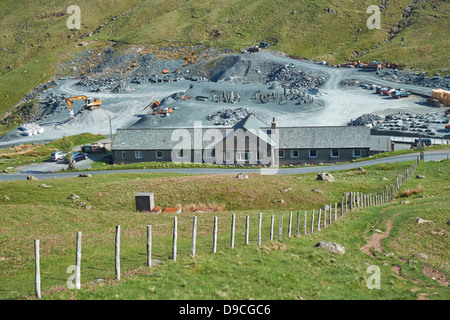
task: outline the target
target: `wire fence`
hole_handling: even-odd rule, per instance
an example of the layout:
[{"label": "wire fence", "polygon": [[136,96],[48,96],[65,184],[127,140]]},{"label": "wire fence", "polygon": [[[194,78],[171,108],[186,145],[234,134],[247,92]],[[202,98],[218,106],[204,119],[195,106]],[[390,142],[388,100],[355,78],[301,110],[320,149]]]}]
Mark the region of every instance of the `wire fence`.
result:
[{"label": "wire fence", "polygon": [[[146,266],[151,268],[162,259],[169,259],[176,261],[178,256],[194,256],[204,254],[215,253],[219,250],[241,246],[255,245],[261,246],[270,241],[280,241],[284,239],[314,234],[338,221],[340,217],[355,209],[375,207],[393,201],[400,187],[405,180],[412,177],[419,163],[418,157],[411,167],[398,174],[393,184],[386,186],[382,193],[374,194],[353,191],[344,193],[338,201],[324,205],[319,209],[291,211],[277,215],[263,213],[248,215],[244,213],[233,213],[228,216],[215,217],[207,216],[187,218],[175,216],[166,223],[146,226]],[[140,257],[143,253],[137,253],[138,257],[130,257],[130,251],[126,257],[121,254],[121,228],[119,224],[114,231],[114,269],[115,279],[119,281],[122,273],[121,264],[124,260],[137,260],[144,262]],[[82,261],[81,249],[82,245],[82,232],[77,232],[76,239],[76,252],[74,280],[75,284],[71,287],[67,281],[68,289],[81,289],[81,263],[85,264],[89,257]],[[41,277],[40,240],[36,239],[34,244],[35,258],[35,294],[37,298],[41,299]]]}]

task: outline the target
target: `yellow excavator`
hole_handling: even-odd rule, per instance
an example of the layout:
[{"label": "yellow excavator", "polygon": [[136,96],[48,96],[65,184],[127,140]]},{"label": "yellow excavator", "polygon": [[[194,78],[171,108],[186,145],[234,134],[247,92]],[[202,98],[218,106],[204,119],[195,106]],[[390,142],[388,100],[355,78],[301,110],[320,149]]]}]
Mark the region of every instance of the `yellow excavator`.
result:
[{"label": "yellow excavator", "polygon": [[70,117],[73,118],[74,116],[72,105],[72,101],[83,99],[85,101],[85,105],[82,110],[87,110],[92,111],[99,108],[102,104],[102,100],[95,98],[89,98],[85,96],[73,96],[75,97],[66,98],[66,102],[70,109]]}]

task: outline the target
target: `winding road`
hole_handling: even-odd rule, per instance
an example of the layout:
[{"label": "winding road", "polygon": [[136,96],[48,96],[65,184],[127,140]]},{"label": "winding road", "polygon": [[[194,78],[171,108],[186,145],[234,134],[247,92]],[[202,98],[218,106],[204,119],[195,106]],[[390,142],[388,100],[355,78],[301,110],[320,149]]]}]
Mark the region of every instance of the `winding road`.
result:
[{"label": "winding road", "polygon": [[[298,167],[273,169],[269,168],[261,169],[212,169],[204,168],[194,169],[190,168],[168,169],[144,169],[122,170],[89,171],[81,172],[39,172],[33,171],[31,166],[24,169],[20,172],[0,175],[0,181],[24,180],[27,176],[32,175],[41,180],[45,179],[66,178],[75,177],[82,173],[89,173],[92,175],[122,173],[144,173],[159,172],[185,174],[226,174],[249,173],[257,173],[270,175],[274,174],[281,175],[301,174],[322,172],[326,171],[329,172],[341,170],[346,170],[360,167],[386,163],[392,163],[410,161],[417,159],[419,153],[408,154],[383,158],[328,166]],[[439,161],[450,158],[450,150],[433,151],[425,152],[425,161]]]}]

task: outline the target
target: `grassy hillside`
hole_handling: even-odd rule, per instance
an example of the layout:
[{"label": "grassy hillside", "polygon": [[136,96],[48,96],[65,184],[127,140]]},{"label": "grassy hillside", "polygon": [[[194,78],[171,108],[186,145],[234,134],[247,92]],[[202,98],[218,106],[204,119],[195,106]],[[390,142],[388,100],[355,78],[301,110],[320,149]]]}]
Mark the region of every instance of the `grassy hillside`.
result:
[{"label": "grassy hillside", "polygon": [[[389,204],[372,208],[362,208],[346,214],[330,226],[312,234],[303,235],[303,214],[300,221],[300,237],[295,236],[296,212],[308,210],[308,222],[313,208],[317,211],[324,204],[335,203],[345,191],[380,192],[412,163],[401,163],[367,167],[364,175],[355,170],[332,172],[338,182],[331,183],[315,180],[316,174],[284,176],[261,176],[251,173],[248,180],[226,175],[204,176],[185,176],[166,173],[97,175],[92,178],[53,179],[45,181],[47,188],[39,187],[43,181],[21,181],[5,182],[0,185],[0,299],[33,298],[34,275],[33,241],[40,238],[43,299],[287,299],[419,299],[449,299],[447,287],[428,277],[424,270],[438,270],[448,277],[448,215],[445,210],[450,199],[447,183],[450,163],[448,161],[421,163],[416,173],[424,175],[427,179],[410,179],[403,183],[401,191],[422,188],[419,194],[398,198]],[[171,249],[173,214],[159,214],[139,213],[134,211],[134,195],[138,192],[154,192],[156,205],[166,206],[215,203],[225,206],[225,211],[198,214],[198,233],[196,258],[189,257],[192,213],[178,213],[178,254],[176,262],[171,261]],[[77,231],[82,231],[82,290],[66,290],[67,268],[75,262],[75,237]],[[114,280],[114,230],[116,225],[121,225],[121,282]],[[153,227],[153,259],[161,261],[151,269],[145,267],[146,227],[149,223]],[[365,271],[370,264],[381,267],[381,290],[369,290],[365,284],[369,274]],[[382,252],[370,250],[368,255],[362,249],[374,234],[387,231],[390,224],[389,237],[381,240]],[[313,247],[321,240],[337,242],[347,249],[343,256]],[[218,216],[218,252],[211,254],[213,216]],[[229,249],[231,213],[236,213],[236,248]],[[258,217],[260,210],[263,214],[262,247],[256,246]],[[245,217],[250,216],[250,243],[244,247]],[[275,241],[269,241],[270,217],[275,214]],[[289,209],[294,213],[292,237],[287,239]],[[280,212],[284,214],[282,240],[277,242]],[[80,196],[80,202],[73,202],[67,197],[73,193]],[[430,221],[420,225],[415,222],[418,217]],[[320,188],[324,193],[311,192],[312,188]],[[285,202],[273,201],[282,198]]]},{"label": "grassy hillside", "polygon": [[[358,55],[359,59],[369,61],[373,59],[404,63],[412,67],[419,67],[433,73],[450,66],[447,52],[448,44],[450,2],[446,1],[402,0],[389,2],[381,14],[381,30],[369,30],[365,25],[370,14],[366,13],[367,6],[375,4],[380,5],[386,1],[337,0],[332,3],[324,0],[315,1],[261,0],[220,0],[196,1],[174,0],[125,0],[78,1],[77,5],[81,8],[81,30],[69,30],[65,24],[69,16],[66,12],[67,7],[73,3],[67,0],[41,1],[24,0],[18,1],[7,0],[0,2],[0,115],[14,106],[36,85],[49,79],[61,61],[66,61],[82,50],[96,50],[103,47],[109,42],[149,46],[179,46],[200,44],[235,49],[254,44],[257,40],[267,40],[276,49],[290,54],[335,62],[341,62]],[[83,46],[76,45],[83,41]]]}]

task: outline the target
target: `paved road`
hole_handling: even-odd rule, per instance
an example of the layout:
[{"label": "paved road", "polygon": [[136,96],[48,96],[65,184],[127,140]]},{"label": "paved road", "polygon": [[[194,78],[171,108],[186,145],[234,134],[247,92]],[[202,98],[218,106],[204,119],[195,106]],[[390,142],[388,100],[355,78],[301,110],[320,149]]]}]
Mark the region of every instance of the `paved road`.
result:
[{"label": "paved road", "polygon": [[[89,173],[93,175],[102,174],[127,173],[140,173],[161,172],[187,174],[227,174],[248,173],[276,174],[280,175],[293,174],[298,174],[322,172],[327,172],[350,169],[378,164],[401,162],[415,160],[419,153],[410,154],[352,163],[341,164],[330,166],[321,166],[294,168],[266,169],[262,172],[258,169],[182,169],[146,169],[124,170],[86,171],[85,173]],[[81,172],[72,172],[50,173],[35,172],[30,170],[26,170],[18,173],[6,174],[0,175],[0,181],[24,180],[28,175],[32,175],[40,179],[65,178],[78,176]],[[438,161],[450,158],[450,150],[444,151],[431,151],[425,153],[425,161]]]}]

